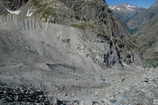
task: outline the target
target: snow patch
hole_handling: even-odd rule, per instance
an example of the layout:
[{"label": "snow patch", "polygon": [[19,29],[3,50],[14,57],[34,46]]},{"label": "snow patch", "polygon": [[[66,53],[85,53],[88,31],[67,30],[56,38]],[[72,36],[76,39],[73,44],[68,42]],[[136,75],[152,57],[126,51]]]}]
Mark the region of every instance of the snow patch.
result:
[{"label": "snow patch", "polygon": [[17,14],[17,16],[20,12],[20,10],[14,11],[8,10],[6,7],[5,9],[11,14]]},{"label": "snow patch", "polygon": [[136,6],[130,5],[124,5],[128,8],[136,8]]},{"label": "snow patch", "polygon": [[117,10],[122,10],[119,8],[117,8]]},{"label": "snow patch", "polygon": [[132,6],[130,5],[125,6],[128,7],[128,8]]},{"label": "snow patch", "polygon": [[[6,8],[5,8],[10,14],[14,14],[18,15],[19,14],[21,10],[12,11]],[[26,16],[30,17],[33,13],[34,12],[30,12],[29,8],[26,15]]]},{"label": "snow patch", "polygon": [[134,9],[130,8],[126,8],[129,9],[127,10],[134,11]]},{"label": "snow patch", "polygon": [[132,8],[136,8],[136,6],[131,6]]},{"label": "snow patch", "polygon": [[117,8],[115,7],[117,6],[111,6],[108,8],[113,9]]},{"label": "snow patch", "polygon": [[29,17],[30,16],[34,13],[29,11],[31,10],[28,9],[28,11],[26,15],[27,16]]}]

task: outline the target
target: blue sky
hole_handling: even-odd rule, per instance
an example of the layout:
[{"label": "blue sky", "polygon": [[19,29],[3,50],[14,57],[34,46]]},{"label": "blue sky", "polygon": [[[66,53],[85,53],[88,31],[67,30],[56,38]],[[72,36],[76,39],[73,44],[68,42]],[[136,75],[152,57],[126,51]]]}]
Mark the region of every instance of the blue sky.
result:
[{"label": "blue sky", "polygon": [[147,8],[148,8],[157,0],[105,0],[108,5],[114,5],[118,3],[122,3],[123,4],[127,3],[137,6]]}]

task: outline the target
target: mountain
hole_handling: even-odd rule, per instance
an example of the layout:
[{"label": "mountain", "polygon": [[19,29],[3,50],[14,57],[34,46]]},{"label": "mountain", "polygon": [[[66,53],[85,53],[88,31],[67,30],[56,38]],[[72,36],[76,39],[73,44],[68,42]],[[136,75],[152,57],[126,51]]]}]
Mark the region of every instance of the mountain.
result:
[{"label": "mountain", "polygon": [[[158,75],[155,69],[145,69],[139,65],[142,65],[142,60],[139,55],[138,50],[137,41],[132,38],[122,24],[109,8],[104,0],[30,0],[26,2],[23,0],[1,0],[5,8],[9,9],[10,14],[5,14],[0,16],[0,93],[0,104],[4,105],[21,104],[36,105],[34,104],[55,105],[94,105],[101,104],[117,105],[134,104],[138,105],[155,104],[157,101],[158,90],[157,75]],[[13,14],[13,11],[20,11],[16,14]]]},{"label": "mountain", "polygon": [[110,5],[109,7],[116,15],[120,20],[126,24],[128,21],[140,13],[145,10],[145,8],[132,5],[127,3],[125,4],[117,3],[119,4],[114,5]]},{"label": "mountain", "polygon": [[137,30],[138,30],[152,19],[158,12],[158,6],[157,8],[158,4],[158,1],[156,1],[150,8],[144,11],[143,11],[138,15],[132,19],[127,23],[127,25],[130,29]]},{"label": "mountain", "polygon": [[[158,41],[157,33],[158,33],[157,29],[158,25],[157,20],[158,22],[158,1],[156,1],[151,7],[142,13],[137,16],[136,15],[136,20],[134,20],[131,26],[134,28],[140,28],[140,30],[134,35],[139,43],[139,45],[142,51],[142,55],[145,60],[152,66],[157,67],[158,65],[158,57],[157,53],[158,53],[157,47],[158,49],[158,44],[157,39]],[[136,23],[140,23],[138,24],[136,26]],[[141,16],[145,16],[142,18],[141,17]],[[141,19],[139,19],[140,17]]]},{"label": "mountain", "polygon": [[[125,53],[121,50],[125,50],[122,47],[124,42],[120,40],[125,38],[129,35],[128,33],[122,25],[122,24],[113,14],[109,8],[105,6],[105,2],[101,0],[102,1],[97,1],[96,4],[93,0],[89,0],[84,2],[84,0],[76,1],[58,0],[48,1],[49,0],[45,1],[34,0],[31,2],[27,2],[27,4],[18,9],[20,10],[19,15],[26,16],[26,13],[29,12],[31,13],[33,17],[40,21],[52,23],[69,25],[70,26],[81,29],[83,31],[87,30],[96,34],[96,35],[91,37],[86,35],[83,37],[87,37],[90,42],[96,43],[97,40],[99,40],[102,42],[106,42],[109,46],[110,44],[109,48],[105,48],[110,50],[105,53],[101,52],[100,53],[100,58],[102,58],[101,56],[105,55],[105,59],[99,59],[92,57],[92,61],[93,60],[102,66],[103,68],[112,67],[116,65],[122,65],[122,61],[132,63],[133,61],[131,56],[130,60],[125,56],[129,54],[119,54],[121,53]],[[109,61],[109,55],[111,56],[110,59],[114,59],[111,61]],[[101,51],[105,50],[104,46],[102,50],[101,48]],[[103,40],[102,37],[106,37]],[[14,1],[13,3],[10,4],[14,4]],[[21,4],[22,3],[18,4],[21,5]],[[88,4],[89,6],[86,5]]]}]

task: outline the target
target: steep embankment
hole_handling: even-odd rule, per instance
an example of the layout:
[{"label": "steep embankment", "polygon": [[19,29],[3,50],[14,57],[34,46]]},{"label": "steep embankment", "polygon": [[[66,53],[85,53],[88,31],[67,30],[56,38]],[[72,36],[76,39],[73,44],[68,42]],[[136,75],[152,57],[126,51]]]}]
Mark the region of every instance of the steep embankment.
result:
[{"label": "steep embankment", "polygon": [[[99,51],[97,47],[93,44],[87,40],[82,38],[84,34],[79,30],[72,27],[54,24],[44,24],[37,21],[31,18],[27,18],[14,15],[8,15],[6,16],[2,16],[0,22],[1,20],[1,45],[0,50],[1,56],[0,55],[1,64],[0,71],[1,77],[0,75],[1,84],[6,85],[12,86],[16,86],[28,87],[45,91],[45,90],[54,97],[62,99],[65,98],[65,93],[68,98],[75,97],[82,97],[85,95],[90,94],[89,91],[94,91],[96,87],[100,88],[106,86],[106,83],[102,83],[100,79],[99,80],[101,71],[106,74],[102,68],[91,60],[90,56],[85,57],[85,53],[90,53],[89,47],[96,51]],[[62,94],[61,91],[66,91]],[[93,92],[92,92],[90,96],[91,97]]]},{"label": "steep embankment", "polygon": [[[104,69],[91,58],[94,57],[99,58],[101,52],[102,54],[101,44],[100,48],[87,39],[84,35],[94,35],[96,34],[83,31],[69,26],[56,24],[44,23],[39,22],[32,18],[28,18],[20,16],[14,15],[6,15],[0,17],[0,38],[0,61],[0,82],[2,86],[5,85],[12,87],[17,87],[38,89],[47,93],[47,97],[54,99],[48,101],[52,103],[54,102],[56,103],[58,99],[61,100],[78,100],[79,102],[86,103],[86,100],[90,100],[90,103],[92,103],[93,97],[95,99],[98,95],[99,90],[107,87],[113,82],[121,78],[125,75],[124,71],[116,71],[111,69]],[[24,103],[38,103],[27,100],[20,99],[20,95],[17,101],[14,95],[9,96],[10,101],[5,97],[1,97],[4,102],[13,102],[17,103],[22,102],[20,100]],[[26,95],[27,99],[33,94],[29,93],[31,95]],[[109,46],[108,43],[104,42],[104,46],[105,45]],[[35,97],[39,95],[34,95],[30,97]],[[120,66],[120,70],[123,68]],[[20,91],[24,91],[21,88]],[[40,102],[43,103],[42,99]],[[117,66],[119,70],[119,66],[115,65]]]},{"label": "steep embankment", "polygon": [[[107,52],[107,49],[106,51],[104,60],[109,67],[111,66],[110,62],[116,62],[121,61],[125,62],[129,64],[133,62],[134,62],[134,58],[135,54],[131,53],[131,51],[130,50],[136,48],[135,43],[134,45],[133,40],[128,41],[128,33],[125,29],[120,21],[116,18],[112,12],[104,2],[103,0],[97,1],[89,0],[85,1],[83,0],[79,1],[75,0],[60,0],[58,1],[54,0],[53,2],[47,1],[34,1],[32,7],[33,8],[39,8],[34,12],[33,16],[39,20],[45,21],[46,22],[50,22],[62,24],[66,24],[83,30],[93,31],[99,39],[101,43],[104,42],[108,42],[113,50]],[[109,59],[109,55],[111,56],[113,60],[108,63],[106,59]],[[87,36],[91,42],[93,40],[95,44],[96,43],[91,36]],[[119,56],[115,57],[113,55],[114,53]],[[130,49],[129,51],[126,50]]]},{"label": "steep embankment", "polygon": [[[128,38],[128,33],[125,29],[120,21],[116,18],[103,0],[100,0],[96,2],[92,0],[86,0],[88,1],[80,0],[82,1],[72,0],[56,0],[50,1],[38,0],[34,0],[29,2],[25,6],[21,7],[21,11],[19,14],[24,16],[28,12],[32,14],[32,16],[41,21],[53,23],[64,24],[78,28],[89,33],[91,32],[95,34],[93,37],[93,35],[89,35],[89,36],[85,35],[86,38],[93,43],[97,43],[98,47],[102,46],[101,48],[103,52],[100,54],[100,58],[105,58],[103,59],[99,59],[93,56],[92,59],[98,64],[102,66],[102,68],[112,67],[116,65],[122,65],[122,62],[125,62],[129,64],[133,63],[135,54],[134,55],[132,51],[131,53],[131,49],[135,48],[135,46],[132,41],[126,41],[130,38]],[[109,47],[107,48],[104,47],[104,42],[108,43]],[[128,52],[127,49],[130,49]],[[14,4],[14,2],[11,3]]]}]

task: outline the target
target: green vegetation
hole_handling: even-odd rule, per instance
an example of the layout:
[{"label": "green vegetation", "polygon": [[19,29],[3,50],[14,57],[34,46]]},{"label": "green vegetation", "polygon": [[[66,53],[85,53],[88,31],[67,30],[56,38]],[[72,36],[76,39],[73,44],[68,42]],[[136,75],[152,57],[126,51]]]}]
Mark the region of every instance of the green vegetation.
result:
[{"label": "green vegetation", "polygon": [[135,39],[132,41],[134,44],[138,44],[136,40]]},{"label": "green vegetation", "polygon": [[138,44],[136,40],[135,39],[131,41],[132,42],[127,43],[127,47],[126,45],[127,49],[131,50],[132,49],[138,48],[137,45]]},{"label": "green vegetation", "polygon": [[154,39],[153,41],[149,41],[149,42],[143,45],[143,47],[144,47],[148,48],[153,46],[156,42]]},{"label": "green vegetation", "polygon": [[146,62],[152,67],[157,67],[158,65],[158,58],[153,58],[155,59],[147,59]]},{"label": "green vegetation", "polygon": [[62,4],[60,5],[55,4],[57,3],[52,2],[48,3],[50,2],[44,2],[40,3],[39,0],[37,3],[37,0],[34,1],[34,5],[35,5],[39,8],[34,12],[33,16],[37,19],[44,22],[57,23],[63,24],[65,20],[69,18],[69,16],[64,14],[64,13],[60,11],[63,11],[59,9],[61,8],[62,10]]},{"label": "green vegetation", "polygon": [[[149,48],[153,46],[154,46],[157,41],[153,39],[152,41],[146,42],[147,43],[142,46],[145,52],[148,48]],[[144,41],[146,41],[145,39]]]},{"label": "green vegetation", "polygon": [[148,44],[149,47],[153,46],[156,42],[157,41],[150,41]]},{"label": "green vegetation", "polygon": [[[44,19],[43,21],[46,22],[49,20],[49,21],[53,21],[54,20],[56,13],[55,9],[51,7],[47,7],[47,4],[45,4],[40,7],[42,8],[39,8],[36,12],[35,10],[34,16],[39,19],[41,20]],[[52,17],[53,15],[54,17]]]},{"label": "green vegetation", "polygon": [[130,29],[129,31],[131,35],[132,33],[132,35],[136,33],[139,29],[137,28],[133,28],[135,29]]},{"label": "green vegetation", "polygon": [[41,4],[42,0],[33,0],[33,5],[38,8],[34,13],[35,14],[33,14],[35,18],[36,16],[36,18],[45,22],[49,21],[50,22],[54,22],[54,21],[56,17],[55,18],[56,14],[56,9],[52,7],[50,7],[48,3],[42,4],[42,2]]},{"label": "green vegetation", "polygon": [[157,56],[158,58],[158,52],[154,52],[153,55],[153,56]]},{"label": "green vegetation", "polygon": [[39,8],[40,6],[41,8],[40,2],[41,4],[42,0],[32,0],[34,6]]},{"label": "green vegetation", "polygon": [[157,14],[153,12],[149,14],[149,18],[151,19],[152,18]]},{"label": "green vegetation", "polygon": [[149,21],[149,25],[152,26],[157,22],[157,19],[152,20],[154,21]]},{"label": "green vegetation", "polygon": [[96,27],[92,24],[88,23],[82,23],[78,24],[73,24],[70,26],[84,30],[87,28],[94,28]]},{"label": "green vegetation", "polygon": [[130,49],[128,50],[133,49],[138,47],[136,45],[132,43],[128,43],[127,46],[127,48]]}]

